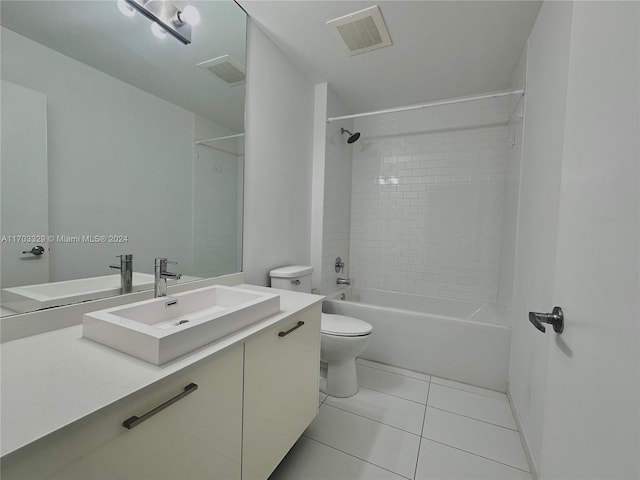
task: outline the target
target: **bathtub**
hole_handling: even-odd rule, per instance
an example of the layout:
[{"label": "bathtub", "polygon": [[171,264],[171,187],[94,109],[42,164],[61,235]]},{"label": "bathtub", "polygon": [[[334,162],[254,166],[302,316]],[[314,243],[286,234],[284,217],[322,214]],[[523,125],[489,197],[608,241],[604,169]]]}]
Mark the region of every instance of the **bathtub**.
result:
[{"label": "bathtub", "polygon": [[[508,371],[510,340],[510,328],[505,324],[501,315],[493,305],[384,291],[349,287],[342,291],[328,296],[323,305],[323,312],[352,316],[369,322],[373,327],[371,343],[361,358],[392,365],[415,371],[450,379],[502,392],[506,391]],[[339,299],[342,292],[346,300]]]}]

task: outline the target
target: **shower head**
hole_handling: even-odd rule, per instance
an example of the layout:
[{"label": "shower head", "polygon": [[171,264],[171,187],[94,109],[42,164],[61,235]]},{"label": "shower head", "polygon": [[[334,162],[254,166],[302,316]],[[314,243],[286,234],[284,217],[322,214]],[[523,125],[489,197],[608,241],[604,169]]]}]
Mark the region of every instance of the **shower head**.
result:
[{"label": "shower head", "polygon": [[347,139],[347,143],[351,144],[355,142],[359,139],[360,135],[360,132],[356,132],[352,134],[351,132],[343,128],[341,128],[341,134],[347,133],[351,136]]}]

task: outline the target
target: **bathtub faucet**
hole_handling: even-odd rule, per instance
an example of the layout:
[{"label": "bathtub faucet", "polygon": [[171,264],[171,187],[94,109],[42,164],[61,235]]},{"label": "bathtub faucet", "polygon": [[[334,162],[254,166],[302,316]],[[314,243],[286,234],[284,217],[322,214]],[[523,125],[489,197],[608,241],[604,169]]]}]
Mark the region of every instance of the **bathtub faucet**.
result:
[{"label": "bathtub faucet", "polygon": [[336,282],[337,282],[338,285],[349,285],[351,284],[350,279],[346,278],[340,278],[338,277]]}]

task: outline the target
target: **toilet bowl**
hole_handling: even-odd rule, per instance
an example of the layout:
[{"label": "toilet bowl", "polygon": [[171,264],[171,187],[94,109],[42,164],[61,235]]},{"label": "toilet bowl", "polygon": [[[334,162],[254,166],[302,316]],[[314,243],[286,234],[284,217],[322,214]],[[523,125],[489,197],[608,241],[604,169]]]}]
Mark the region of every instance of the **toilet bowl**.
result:
[{"label": "toilet bowl", "polygon": [[323,313],[321,320],[321,360],[327,364],[326,384],[321,386],[321,391],[335,397],[349,397],[357,393],[358,389],[355,359],[364,352],[370,342],[372,327],[369,323],[352,317]]},{"label": "toilet bowl", "polygon": [[[321,382],[320,390],[329,395],[337,397],[348,397],[357,393],[358,388],[355,359],[364,352],[370,342],[372,327],[369,323],[356,318],[339,315],[322,313],[321,322],[321,362],[327,365],[326,383]],[[270,271],[271,285],[274,288],[311,293],[311,276],[313,272],[313,267],[307,266],[287,266]]]}]

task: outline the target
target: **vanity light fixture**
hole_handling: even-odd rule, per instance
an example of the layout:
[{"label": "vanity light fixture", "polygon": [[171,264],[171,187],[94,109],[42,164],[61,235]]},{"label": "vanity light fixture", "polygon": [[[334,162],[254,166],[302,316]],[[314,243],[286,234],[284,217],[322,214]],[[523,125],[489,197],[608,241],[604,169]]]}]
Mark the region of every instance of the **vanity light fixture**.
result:
[{"label": "vanity light fixture", "polygon": [[176,7],[168,1],[160,0],[117,0],[117,5],[120,11],[127,16],[131,16],[137,11],[152,21],[151,28],[154,35],[159,38],[163,38],[168,33],[186,45],[191,43],[191,27],[198,24],[200,20],[200,15],[198,11],[194,6],[190,5],[181,10]]},{"label": "vanity light fixture", "polygon": [[117,6],[120,12],[124,15],[128,17],[131,17],[135,15],[135,9],[134,9],[130,6],[128,4],[125,0],[117,0]]},{"label": "vanity light fixture", "polygon": [[155,37],[162,39],[162,38],[166,37],[167,33],[167,31],[161,27],[156,21],[152,22],[150,27],[151,31]]}]

